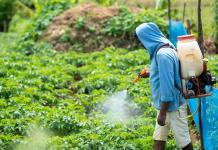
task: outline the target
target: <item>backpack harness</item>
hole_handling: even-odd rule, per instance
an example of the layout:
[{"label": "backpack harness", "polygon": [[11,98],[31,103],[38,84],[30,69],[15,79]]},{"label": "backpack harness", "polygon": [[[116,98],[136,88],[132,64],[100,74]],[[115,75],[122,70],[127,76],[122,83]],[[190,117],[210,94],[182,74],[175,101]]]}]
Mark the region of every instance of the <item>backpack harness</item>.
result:
[{"label": "backpack harness", "polygon": [[[158,48],[155,54],[155,61],[158,67],[158,65],[156,57],[158,51],[162,48],[170,48],[176,51],[177,53],[177,50],[168,43],[166,44],[165,44]],[[182,95],[184,96],[184,94],[182,88],[180,88],[180,87],[176,81],[174,79],[175,88],[179,90]]]}]

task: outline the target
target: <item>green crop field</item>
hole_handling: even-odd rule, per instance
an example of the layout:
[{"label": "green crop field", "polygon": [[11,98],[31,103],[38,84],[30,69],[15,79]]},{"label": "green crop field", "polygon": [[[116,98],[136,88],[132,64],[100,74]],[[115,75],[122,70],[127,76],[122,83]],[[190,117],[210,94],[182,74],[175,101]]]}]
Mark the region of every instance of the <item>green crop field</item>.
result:
[{"label": "green crop field", "polygon": [[[0,93],[1,97],[0,102],[1,111],[0,116],[1,120],[0,127],[1,132],[0,136],[2,149],[11,149],[15,148],[22,149],[28,149],[35,145],[39,149],[67,149],[72,147],[82,149],[91,149],[95,148],[104,149],[138,149],[151,149],[152,145],[152,136],[155,120],[155,110],[151,107],[151,103],[148,80],[143,80],[132,86],[132,81],[142,67],[149,64],[148,55],[144,49],[130,52],[126,49],[107,48],[102,52],[95,52],[91,54],[85,54],[73,52],[63,53],[59,53],[52,51],[27,56],[18,52],[10,52],[4,51],[0,53],[1,61],[0,77],[1,79],[0,85],[1,89]],[[135,103],[138,107],[130,107],[135,113],[128,119],[123,121],[106,119],[108,114],[103,111],[103,105],[107,98],[114,93],[122,91],[127,89],[128,86],[128,101]],[[211,56],[210,61],[212,71],[218,76],[218,67],[217,56]],[[170,139],[168,149],[175,149],[174,141]]]}]

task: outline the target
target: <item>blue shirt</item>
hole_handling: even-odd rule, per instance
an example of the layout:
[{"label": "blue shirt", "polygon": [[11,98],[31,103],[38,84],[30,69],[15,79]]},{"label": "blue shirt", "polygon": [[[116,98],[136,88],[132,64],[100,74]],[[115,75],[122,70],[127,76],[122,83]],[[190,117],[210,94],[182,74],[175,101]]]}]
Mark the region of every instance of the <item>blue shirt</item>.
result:
[{"label": "blue shirt", "polygon": [[179,90],[175,87],[175,81],[181,88],[181,82],[179,70],[179,62],[178,58],[177,53],[174,49],[170,48],[162,48],[158,50],[162,45],[168,44],[172,46],[173,47],[172,43],[167,39],[159,29],[156,24],[152,23],[143,23],[136,28],[136,33],[140,41],[148,51],[150,55],[150,86],[152,94],[152,98],[154,107],[160,110],[161,106],[161,102],[170,102],[168,109],[168,111],[174,111],[178,109],[185,101],[182,95]]}]

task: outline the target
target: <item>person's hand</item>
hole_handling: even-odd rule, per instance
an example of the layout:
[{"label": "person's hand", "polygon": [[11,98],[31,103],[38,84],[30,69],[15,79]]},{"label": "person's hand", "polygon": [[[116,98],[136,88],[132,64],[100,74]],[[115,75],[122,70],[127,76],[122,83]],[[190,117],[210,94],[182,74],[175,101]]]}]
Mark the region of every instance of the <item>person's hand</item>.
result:
[{"label": "person's hand", "polygon": [[166,113],[162,113],[160,112],[157,119],[157,122],[160,126],[164,126],[165,125],[166,117]]},{"label": "person's hand", "polygon": [[150,72],[148,68],[144,68],[140,73],[139,75],[141,78],[145,78],[149,77]]}]

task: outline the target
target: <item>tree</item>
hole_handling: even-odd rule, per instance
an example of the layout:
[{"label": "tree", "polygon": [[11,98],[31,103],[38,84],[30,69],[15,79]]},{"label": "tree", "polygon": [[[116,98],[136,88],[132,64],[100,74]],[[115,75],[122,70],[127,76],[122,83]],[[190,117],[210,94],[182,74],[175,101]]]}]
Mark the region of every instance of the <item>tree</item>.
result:
[{"label": "tree", "polygon": [[198,0],[198,43],[202,52],[203,57],[204,55],[204,49],[203,42],[204,44],[203,35],[202,23],[201,12],[201,0]]},{"label": "tree", "polygon": [[15,7],[15,3],[14,1],[6,0],[0,0],[0,31],[8,31],[9,24],[15,12],[14,7]]}]

